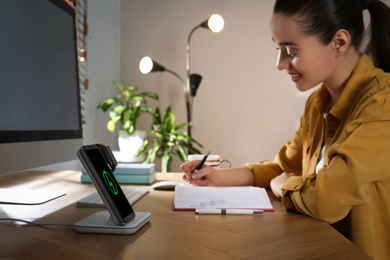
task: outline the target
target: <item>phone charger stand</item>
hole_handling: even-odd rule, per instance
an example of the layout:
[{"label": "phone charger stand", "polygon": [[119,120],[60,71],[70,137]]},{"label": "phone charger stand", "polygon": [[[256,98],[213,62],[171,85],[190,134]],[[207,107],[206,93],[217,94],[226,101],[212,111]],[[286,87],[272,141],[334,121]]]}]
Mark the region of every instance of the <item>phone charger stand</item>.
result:
[{"label": "phone charger stand", "polygon": [[124,225],[117,224],[111,221],[110,217],[110,213],[107,211],[99,211],[80,221],[75,224],[75,228],[77,232],[86,233],[92,233],[115,234],[133,234],[136,232],[150,220],[151,216],[151,212],[135,212],[135,218],[128,223]]}]

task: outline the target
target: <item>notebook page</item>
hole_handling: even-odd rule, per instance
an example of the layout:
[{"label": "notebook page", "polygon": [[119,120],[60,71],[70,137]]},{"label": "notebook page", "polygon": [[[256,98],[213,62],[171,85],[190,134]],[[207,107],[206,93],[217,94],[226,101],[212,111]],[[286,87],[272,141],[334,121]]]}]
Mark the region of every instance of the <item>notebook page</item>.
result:
[{"label": "notebook page", "polygon": [[274,210],[268,196],[266,190],[262,188],[249,186],[243,187],[206,187],[184,186],[176,186],[174,200],[174,209],[191,210],[198,208],[229,208],[252,209]]}]

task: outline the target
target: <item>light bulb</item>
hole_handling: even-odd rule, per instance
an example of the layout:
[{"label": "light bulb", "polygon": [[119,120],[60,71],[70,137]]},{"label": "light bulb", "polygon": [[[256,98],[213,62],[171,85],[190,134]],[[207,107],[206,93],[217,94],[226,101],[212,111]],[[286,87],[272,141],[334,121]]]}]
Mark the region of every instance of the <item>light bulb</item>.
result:
[{"label": "light bulb", "polygon": [[212,14],[208,20],[208,26],[210,30],[216,33],[220,32],[223,29],[224,25],[224,21],[221,15],[217,14]]},{"label": "light bulb", "polygon": [[144,74],[148,74],[152,70],[153,66],[153,62],[151,58],[147,56],[145,56],[145,57],[141,59],[139,66],[140,71]]}]

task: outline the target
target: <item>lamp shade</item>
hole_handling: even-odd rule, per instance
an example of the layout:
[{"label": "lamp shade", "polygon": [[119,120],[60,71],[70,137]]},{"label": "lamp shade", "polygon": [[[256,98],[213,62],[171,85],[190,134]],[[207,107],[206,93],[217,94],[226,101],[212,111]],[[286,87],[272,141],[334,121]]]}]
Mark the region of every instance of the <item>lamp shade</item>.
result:
[{"label": "lamp shade", "polygon": [[151,72],[161,71],[165,71],[165,67],[164,67],[151,59],[150,57],[146,56],[145,57],[141,59],[139,66],[140,71],[144,74],[147,74]]},{"label": "lamp shade", "polygon": [[201,24],[201,27],[207,28],[216,33],[221,32],[224,27],[224,20],[221,15],[217,14],[212,14],[206,21]]},{"label": "lamp shade", "polygon": [[191,96],[194,97],[196,96],[196,93],[202,79],[202,76],[198,74],[191,74],[190,77],[190,86]]}]

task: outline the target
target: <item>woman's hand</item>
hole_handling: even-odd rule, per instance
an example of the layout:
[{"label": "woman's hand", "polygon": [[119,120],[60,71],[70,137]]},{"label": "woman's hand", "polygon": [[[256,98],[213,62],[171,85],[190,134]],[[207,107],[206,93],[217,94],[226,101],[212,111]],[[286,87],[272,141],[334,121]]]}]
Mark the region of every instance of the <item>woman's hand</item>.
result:
[{"label": "woman's hand", "polygon": [[282,197],[282,188],[286,181],[292,176],[298,176],[296,175],[297,174],[284,172],[271,180],[270,185],[273,192],[275,196],[279,199],[283,198]]},{"label": "woman's hand", "polygon": [[198,186],[202,186],[215,185],[215,183],[213,183],[213,176],[217,170],[205,164],[201,170],[195,172],[195,170],[200,162],[201,161],[193,160],[195,161],[190,161],[183,164],[180,167],[183,172],[183,179],[188,182],[192,180],[191,184]]}]

